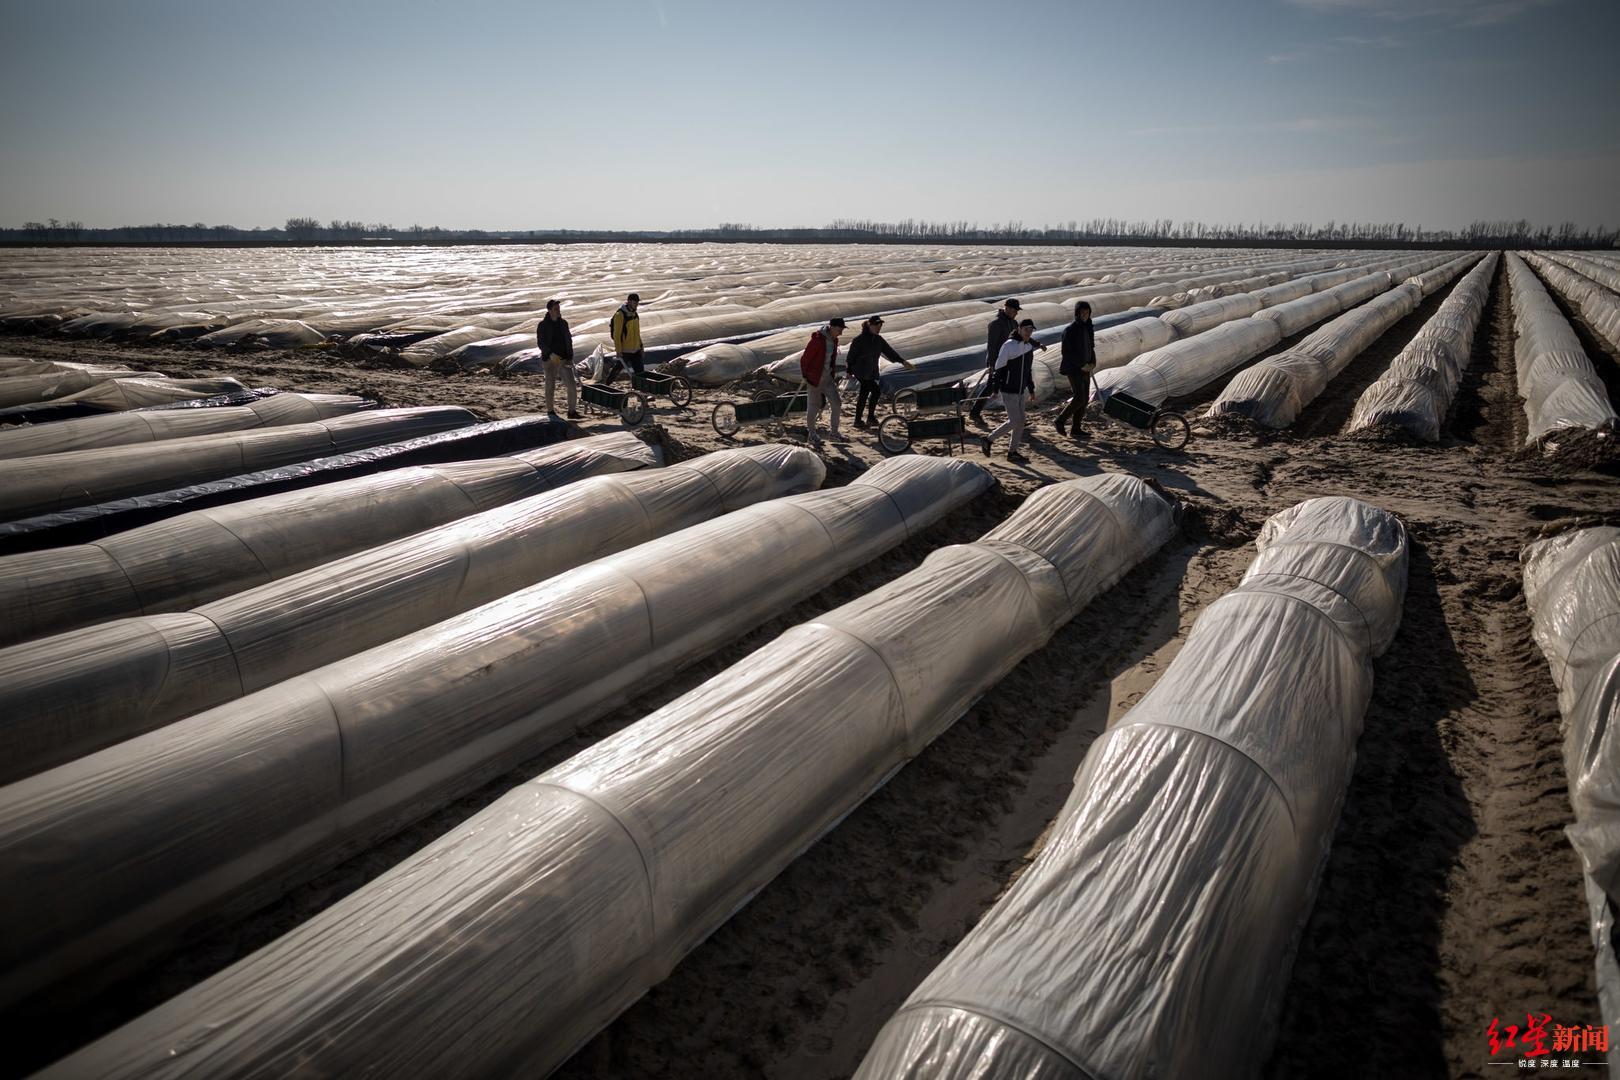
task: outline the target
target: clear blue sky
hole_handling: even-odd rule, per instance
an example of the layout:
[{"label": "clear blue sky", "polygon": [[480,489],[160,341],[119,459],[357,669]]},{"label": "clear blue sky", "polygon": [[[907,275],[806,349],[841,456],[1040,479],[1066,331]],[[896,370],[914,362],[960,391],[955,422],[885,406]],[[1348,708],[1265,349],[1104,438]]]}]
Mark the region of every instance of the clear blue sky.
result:
[{"label": "clear blue sky", "polygon": [[734,222],[819,225],[837,217],[1055,223],[1098,216],[1246,221],[1394,220],[1445,228],[1483,217],[1620,225],[1620,0],[1145,0],[1141,2],[916,3],[712,0],[603,0],[599,3],[254,0],[0,0],[0,225],[53,217],[103,226],[157,221],[277,225],[290,215],[487,228],[671,228]]}]

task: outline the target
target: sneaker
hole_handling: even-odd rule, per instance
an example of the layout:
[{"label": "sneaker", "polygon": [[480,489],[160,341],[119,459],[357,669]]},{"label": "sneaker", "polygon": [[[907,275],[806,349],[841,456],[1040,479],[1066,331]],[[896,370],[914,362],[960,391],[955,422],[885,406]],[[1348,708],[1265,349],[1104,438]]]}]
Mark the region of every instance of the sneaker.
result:
[{"label": "sneaker", "polygon": [[853,422],[853,426],[858,429],[865,429],[869,426],[865,420],[858,419]]},{"label": "sneaker", "polygon": [[1075,428],[1070,434],[1071,439],[1078,442],[1084,442],[1089,441],[1089,436],[1083,429]]},{"label": "sneaker", "polygon": [[979,411],[970,411],[970,420],[977,426],[984,427],[988,425]]},{"label": "sneaker", "polygon": [[1029,459],[1017,451],[1009,451],[1007,455],[1007,460],[1012,463],[1019,464],[1028,464]]},{"label": "sneaker", "polygon": [[1066,430],[1063,424],[1060,422],[1054,425],[1059,435],[1061,436],[1066,434]]},{"label": "sneaker", "polygon": [[582,415],[576,411],[570,410],[566,415],[567,419],[574,420],[578,420],[583,419]]},{"label": "sneaker", "polygon": [[985,436],[979,436],[979,444],[985,457],[990,457],[992,452],[991,445],[991,440]]}]

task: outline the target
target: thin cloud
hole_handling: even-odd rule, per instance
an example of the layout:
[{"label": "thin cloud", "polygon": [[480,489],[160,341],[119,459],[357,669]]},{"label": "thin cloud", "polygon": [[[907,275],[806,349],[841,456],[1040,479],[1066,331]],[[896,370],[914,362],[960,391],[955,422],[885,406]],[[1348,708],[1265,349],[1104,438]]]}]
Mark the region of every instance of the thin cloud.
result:
[{"label": "thin cloud", "polygon": [[1205,124],[1162,126],[1137,129],[1132,134],[1141,135],[1159,135],[1205,133],[1293,133],[1308,134],[1341,131],[1372,131],[1380,129],[1381,125],[1371,118],[1347,116],[1312,116],[1279,121],[1270,121],[1239,124]]},{"label": "thin cloud", "polygon": [[1411,43],[1409,38],[1393,34],[1372,35],[1342,35],[1321,41],[1302,44],[1281,52],[1267,55],[1267,62],[1277,64],[1306,62],[1331,54],[1366,48],[1383,49],[1405,48]]},{"label": "thin cloud", "polygon": [[1295,6],[1321,14],[1359,14],[1382,19],[1402,22],[1430,19],[1456,26],[1488,26],[1512,22],[1534,11],[1554,5],[1561,0],[1286,0]]}]

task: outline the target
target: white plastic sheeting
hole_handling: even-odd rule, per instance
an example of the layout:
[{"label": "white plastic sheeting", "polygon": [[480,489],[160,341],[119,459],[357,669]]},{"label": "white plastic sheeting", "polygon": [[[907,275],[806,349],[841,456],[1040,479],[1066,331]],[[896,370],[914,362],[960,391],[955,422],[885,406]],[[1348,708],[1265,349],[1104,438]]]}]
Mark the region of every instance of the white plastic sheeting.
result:
[{"label": "white plastic sheeting", "polygon": [[52,399],[51,404],[70,404],[112,412],[148,407],[244,391],[246,386],[232,378],[176,379],[143,377],[139,378],[114,378],[75,393]]},{"label": "white plastic sheeting", "polygon": [[1517,336],[1515,347],[1518,391],[1527,413],[1527,443],[1534,443],[1560,428],[1599,429],[1612,428],[1617,418],[1605,388],[1572,327],[1554,303],[1539,279],[1517,254],[1506,255]]},{"label": "white plastic sheeting", "polygon": [[766,502],[610,556],[410,635],[0,789],[0,1006],[63,980],[103,978],[266,886],[291,887],[335,846],[373,842],[413,815],[572,733],[577,727],[898,544],[989,488],[990,474],[966,461],[909,456],[886,461],[844,487]]},{"label": "white plastic sheeting", "polygon": [[189,512],[90,543],[0,557],[0,647],[120,617],[183,610],[471,514],[497,507],[590,477],[662,464],[658,452],[626,430],[555,444],[505,457],[402,468]]},{"label": "white plastic sheeting", "polygon": [[1265,1034],[1287,981],[1292,949],[1328,853],[1372,685],[1371,659],[1386,650],[1399,623],[1406,582],[1407,538],[1397,518],[1346,497],[1303,502],[1268,521],[1244,582],[1201,614],[1182,650],[1147,696],[1090,747],[1070,797],[1035,862],[884,1026],[857,1075],[862,1078],[1073,1077],[1221,1077],[1255,1075],[1269,1050]]},{"label": "white plastic sheeting", "polygon": [[1536,253],[1529,253],[1525,257],[1539,274],[1578,311],[1595,333],[1613,349],[1620,350],[1620,295],[1594,280],[1588,275],[1577,273],[1559,261]]},{"label": "white plastic sheeting", "polygon": [[1599,261],[1586,255],[1567,252],[1542,252],[1542,257],[1571,269],[1603,286],[1612,292],[1620,293],[1620,267]]},{"label": "white plastic sheeting", "polygon": [[[810,331],[801,326],[744,343],[707,346],[676,358],[669,366],[694,382],[703,385],[717,385],[744,376],[750,372],[790,357],[797,358],[805,347]],[[969,300],[929,306],[885,317],[884,333],[886,337],[935,322],[976,316],[987,322],[993,315],[993,308],[981,301]],[[857,320],[869,313],[864,311],[853,311],[845,318],[850,324],[844,340],[845,345],[859,329]]]},{"label": "white plastic sheeting", "polygon": [[1422,290],[1413,280],[1392,289],[1343,314],[1283,352],[1272,355],[1236,375],[1207,410],[1210,417],[1230,414],[1243,415],[1262,425],[1278,429],[1290,426],[1303,408],[1316,399],[1350,363],[1395,324],[1414,312],[1422,301]]},{"label": "white plastic sheeting", "polygon": [[19,374],[0,376],[0,409],[63,398],[109,380],[134,377],[164,378],[159,372],[142,372],[121,368],[75,368],[48,372],[34,372],[25,370]]},{"label": "white plastic sheeting", "polygon": [[1026,654],[1170,536],[1173,508],[1139,480],[1110,473],[1045,487],[980,542],[937,550],[912,573],[783,635],[693,691],[508,795],[400,866],[268,947],[59,1065],[60,1075],[146,1076],[281,1074],[293,1069],[338,1076],[369,1068],[396,1075],[542,1075],[658,980],[784,867],[950,725]]},{"label": "white plastic sheeting", "polygon": [[1473,267],[1380,377],[1363,392],[1356,405],[1349,427],[1352,431],[1384,425],[1398,426],[1421,440],[1437,442],[1463,372],[1469,362],[1476,333],[1499,262],[1494,251]]},{"label": "white plastic sheeting", "polygon": [[355,395],[280,393],[242,406],[145,412],[120,412],[23,427],[0,430],[0,460],[157,441],[325,420],[371,407],[374,403]]},{"label": "white plastic sheeting", "polygon": [[1121,390],[1156,406],[1171,398],[1190,394],[1209,382],[1279,343],[1283,336],[1275,322],[1251,317],[1222,325],[1191,338],[1177,341],[1142,355],[1125,366],[1098,372],[1095,378],[1099,393],[1104,395]]},{"label": "white plastic sheeting", "polygon": [[1426,270],[1452,257],[1437,256],[1411,263],[1381,263],[1394,269],[1379,269],[1357,276],[1342,284],[1329,285],[1334,276],[1312,276],[1313,287],[1327,285],[1324,291],[1284,303],[1140,355],[1125,366],[1098,373],[1095,379],[1099,396],[1122,390],[1155,406],[1172,398],[1187,395],[1243,364],[1312,323],[1389,289],[1393,281]]},{"label": "white plastic sheeting", "polygon": [[475,415],[460,407],[441,406],[367,411],[324,421],[115,447],[0,461],[0,520],[18,518],[215,479],[476,424]]},{"label": "white plastic sheeting", "polygon": [[294,573],[184,612],[117,620],[0,649],[0,782],[28,775],[397,638],[591,561],[761,501],[814,490],[827,473],[819,457],[807,449],[769,444],[721,451],[658,471],[599,476],[475,514]]},{"label": "white plastic sheeting", "polygon": [[1525,593],[1537,641],[1547,657],[1558,692],[1564,739],[1564,756],[1575,822],[1565,830],[1583,866],[1603,1022],[1620,1024],[1620,967],[1612,942],[1620,900],[1620,726],[1620,528],[1600,527],[1570,532],[1529,545],[1523,554]]}]

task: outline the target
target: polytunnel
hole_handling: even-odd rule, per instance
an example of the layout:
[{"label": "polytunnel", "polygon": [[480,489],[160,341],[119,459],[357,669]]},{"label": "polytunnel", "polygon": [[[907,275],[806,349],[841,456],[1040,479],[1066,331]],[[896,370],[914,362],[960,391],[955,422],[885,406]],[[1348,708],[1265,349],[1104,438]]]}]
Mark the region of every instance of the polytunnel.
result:
[{"label": "polytunnel", "polygon": [[554,1067],[650,987],[818,838],[946,729],[1025,656],[1172,535],[1174,508],[1141,480],[1106,473],[1042,488],[980,542],[936,550],[914,571],[838,609],[800,625],[662,709],[510,793],[445,837],[286,936],[58,1065],[59,1075],[144,1076],[278,1074],[294,1068],[338,1076],[365,1067],[396,1074],[539,1075]]},{"label": "polytunnel", "polygon": [[1568,267],[1543,255],[1531,253],[1524,256],[1539,274],[1577,309],[1594,332],[1612,348],[1620,351],[1620,296],[1588,276],[1575,272]]},{"label": "polytunnel", "polygon": [[990,473],[968,461],[907,456],[884,461],[846,486],[765,502],[612,555],[414,633],[0,789],[0,1006],[64,982],[95,983],[169,946],[174,938],[308,877],[336,850],[374,842],[411,818],[565,737],[618,704],[897,545],[989,488]]},{"label": "polytunnel", "polygon": [[210,480],[188,482],[179,486],[72,507],[51,513],[0,523],[0,552],[13,553],[88,542],[194,510],[412,466],[449,463],[511,454],[562,441],[568,437],[568,425],[556,416],[520,415],[390,441]]},{"label": "polytunnel", "polygon": [[1350,298],[1375,295],[1389,288],[1395,278],[1444,260],[1437,257],[1387,270],[1375,270],[1314,294],[1283,303],[1145,353],[1121,367],[1099,372],[1094,378],[1101,397],[1120,389],[1157,407],[1172,398],[1188,395],[1281,342],[1283,338],[1329,315],[1336,314]]},{"label": "polytunnel", "polygon": [[28,405],[10,407],[0,415],[33,421],[35,413],[44,419],[55,419],[59,415],[89,415],[149,408],[173,403],[249,393],[246,387],[234,378],[175,379],[139,377],[110,379],[72,394]]},{"label": "polytunnel", "polygon": [[0,626],[0,647],[121,617],[179,611],[471,514],[497,507],[590,477],[662,464],[657,451],[630,432],[622,431],[565,442],[504,457],[401,468],[196,510],[88,543],[0,557],[0,607],[8,616]]},{"label": "polytunnel", "polygon": [[156,372],[142,372],[121,368],[76,368],[42,373],[25,373],[0,377],[0,409],[66,397],[110,380],[136,377],[159,379],[165,377]]},{"label": "polytunnel", "polygon": [[1565,831],[1582,864],[1603,1021],[1620,1024],[1620,968],[1613,941],[1620,895],[1620,735],[1620,598],[1620,527],[1599,527],[1573,531],[1528,545],[1523,554],[1525,596],[1533,621],[1534,636],[1547,658],[1558,690],[1563,732],[1563,752],[1575,821]]},{"label": "polytunnel", "polygon": [[351,394],[279,393],[246,405],[186,411],[119,412],[17,428],[0,429],[0,460],[201,436],[266,427],[316,422],[374,407],[374,402]]},{"label": "polytunnel", "polygon": [[476,423],[476,417],[465,408],[446,406],[372,410],[323,421],[114,447],[0,461],[0,521],[149,492],[370,446],[410,436],[443,431]]},{"label": "polytunnel", "polygon": [[[1417,309],[1424,296],[1415,279],[1395,287],[1342,314],[1291,347],[1237,373],[1211,405],[1206,416],[1242,415],[1262,425],[1278,429],[1290,426],[1303,408],[1316,399],[1345,368],[1388,330]],[[1454,274],[1463,268],[1458,264],[1452,264]]]},{"label": "polytunnel", "polygon": [[222,597],[190,611],[126,618],[16,645],[0,651],[0,783],[34,773],[410,633],[590,561],[758,502],[817,489],[825,478],[825,465],[808,449],[769,444],[717,452],[651,473],[599,476],[467,516]]},{"label": "polytunnel", "polygon": [[1400,427],[1416,438],[1436,442],[1471,354],[1475,335],[1487,302],[1498,263],[1497,253],[1490,253],[1469,272],[1379,378],[1365,390],[1357,402],[1349,427],[1353,431],[1387,425]]},{"label": "polytunnel", "polygon": [[1386,650],[1398,626],[1406,583],[1408,539],[1398,518],[1351,498],[1310,499],[1270,519],[1257,539],[1258,554],[1238,587],[1205,609],[1172,664],[1145,697],[1090,747],[1073,790],[1034,863],[883,1027],[856,1077],[1222,1077],[1256,1075],[1269,1049],[1266,1033],[1287,982],[1291,954],[1327,856],[1371,689],[1371,659]]},{"label": "polytunnel", "polygon": [[1573,329],[1554,303],[1538,278],[1519,256],[1510,252],[1505,258],[1513,298],[1518,391],[1527,415],[1527,443],[1534,443],[1562,427],[1595,430],[1613,426],[1617,418],[1604,386]]}]

